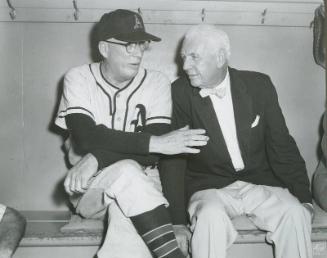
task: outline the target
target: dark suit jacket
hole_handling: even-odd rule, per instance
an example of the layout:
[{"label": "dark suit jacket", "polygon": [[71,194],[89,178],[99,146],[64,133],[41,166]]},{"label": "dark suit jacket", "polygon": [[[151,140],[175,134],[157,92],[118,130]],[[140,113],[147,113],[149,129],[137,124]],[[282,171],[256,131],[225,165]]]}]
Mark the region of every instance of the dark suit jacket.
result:
[{"label": "dark suit jacket", "polygon": [[[185,223],[185,206],[189,198],[194,192],[205,189],[225,187],[237,180],[249,182],[256,184],[285,187],[302,202],[311,202],[311,195],[309,187],[309,182],[304,161],[301,156],[294,140],[290,135],[278,102],[276,91],[270,79],[267,75],[256,72],[244,71],[229,68],[231,84],[231,90],[234,110],[237,135],[243,161],[245,166],[244,170],[237,172],[235,171],[224,140],[210,97],[202,98],[199,93],[199,89],[191,86],[185,77],[177,79],[172,85],[173,109],[173,129],[179,128],[189,124],[191,128],[204,128],[210,139],[207,145],[202,147],[200,154],[191,154],[183,156],[178,156],[162,161],[160,170],[164,193],[170,204],[170,209],[173,221],[175,224]],[[257,125],[251,129],[251,125],[257,116],[261,116]]]}]

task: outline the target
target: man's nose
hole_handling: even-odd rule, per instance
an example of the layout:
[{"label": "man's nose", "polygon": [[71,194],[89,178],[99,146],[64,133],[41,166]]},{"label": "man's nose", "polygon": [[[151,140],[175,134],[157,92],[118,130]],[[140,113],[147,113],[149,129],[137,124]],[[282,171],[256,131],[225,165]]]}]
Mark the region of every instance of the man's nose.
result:
[{"label": "man's nose", "polygon": [[139,44],[136,44],[135,48],[133,52],[133,56],[138,57],[142,57],[144,52],[141,48]]}]

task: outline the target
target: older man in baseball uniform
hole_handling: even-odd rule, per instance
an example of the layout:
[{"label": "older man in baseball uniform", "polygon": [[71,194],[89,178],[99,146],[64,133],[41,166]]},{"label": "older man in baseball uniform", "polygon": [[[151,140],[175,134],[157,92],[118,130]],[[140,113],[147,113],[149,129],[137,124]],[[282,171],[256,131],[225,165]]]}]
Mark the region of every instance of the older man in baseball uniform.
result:
[{"label": "older man in baseball uniform", "polygon": [[[78,213],[87,218],[102,217],[109,206],[109,225],[103,246],[98,253],[98,257],[124,258],[133,257],[151,257],[149,251],[143,252],[131,245],[129,239],[130,235],[137,231],[154,257],[184,257],[178,246],[166,207],[168,203],[162,194],[157,165],[159,160],[157,154],[199,153],[199,149],[193,147],[206,145],[208,138],[204,135],[204,130],[190,130],[186,127],[169,133],[171,110],[171,101],[170,82],[162,73],[140,67],[144,52],[151,41],[160,41],[160,38],[146,32],[141,16],[137,13],[126,10],[117,10],[103,15],[97,26],[98,48],[103,60],[98,63],[87,64],[70,70],[65,76],[63,93],[56,122],[61,128],[68,129],[70,134],[70,159],[74,167],[69,171],[65,181],[65,189],[69,193]],[[121,235],[125,228],[130,234]],[[120,220],[120,224],[115,224],[114,220]]]}]

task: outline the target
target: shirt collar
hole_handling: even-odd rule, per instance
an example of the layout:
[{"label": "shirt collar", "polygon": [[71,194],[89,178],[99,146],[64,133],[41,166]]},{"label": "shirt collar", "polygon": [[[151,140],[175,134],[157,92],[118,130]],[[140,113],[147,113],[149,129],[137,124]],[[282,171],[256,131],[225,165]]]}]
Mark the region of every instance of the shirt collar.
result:
[{"label": "shirt collar", "polygon": [[199,93],[200,93],[201,97],[206,97],[210,95],[215,95],[219,97],[220,98],[222,98],[226,96],[226,94],[229,94],[230,90],[230,77],[228,69],[227,68],[227,72],[223,81],[219,84],[213,88],[205,88],[201,89]]}]

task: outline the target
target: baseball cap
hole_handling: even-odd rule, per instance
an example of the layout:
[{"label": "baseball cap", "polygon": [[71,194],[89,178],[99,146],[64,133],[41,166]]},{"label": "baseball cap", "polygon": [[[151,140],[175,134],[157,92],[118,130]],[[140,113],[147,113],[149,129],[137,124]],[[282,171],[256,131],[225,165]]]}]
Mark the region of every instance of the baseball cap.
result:
[{"label": "baseball cap", "polygon": [[101,18],[97,25],[97,33],[99,41],[104,40],[112,38],[123,41],[127,42],[150,41],[161,41],[161,39],[153,35],[146,32],[145,29],[142,17],[137,13],[129,10],[121,9],[117,9],[117,10],[104,14]]}]

